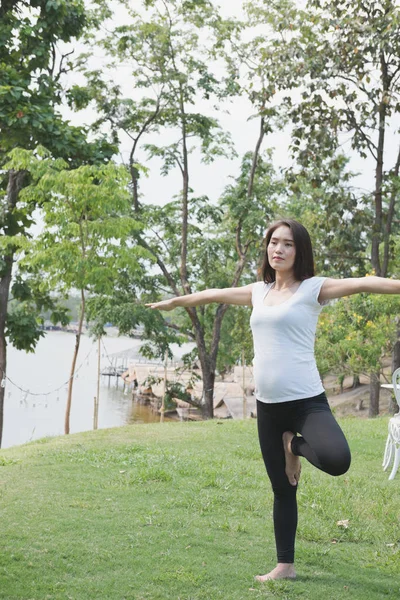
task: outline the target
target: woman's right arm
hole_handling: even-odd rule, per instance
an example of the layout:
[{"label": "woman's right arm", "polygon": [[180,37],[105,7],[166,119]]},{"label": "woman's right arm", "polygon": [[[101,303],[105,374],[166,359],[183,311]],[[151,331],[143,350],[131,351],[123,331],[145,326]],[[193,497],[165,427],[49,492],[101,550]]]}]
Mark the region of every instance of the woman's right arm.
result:
[{"label": "woman's right arm", "polygon": [[250,284],[245,286],[233,288],[213,289],[209,289],[199,292],[187,295],[174,297],[170,299],[159,302],[144,305],[152,309],[157,309],[166,311],[170,311],[177,307],[192,307],[212,303],[229,304],[233,305],[252,306],[252,289],[254,284]]}]

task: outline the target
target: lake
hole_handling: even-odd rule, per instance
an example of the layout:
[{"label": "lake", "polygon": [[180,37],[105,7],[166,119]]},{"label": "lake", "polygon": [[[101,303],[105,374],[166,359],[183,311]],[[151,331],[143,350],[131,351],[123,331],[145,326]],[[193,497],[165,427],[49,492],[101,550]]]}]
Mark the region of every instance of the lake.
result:
[{"label": "lake", "polygon": [[[10,380],[6,384],[2,448],[4,448],[48,436],[55,436],[64,434],[64,421],[67,393],[67,388],[75,342],[75,335],[67,332],[46,332],[46,336],[39,341],[34,354],[18,351],[9,344],[7,376]],[[97,355],[98,343],[83,334],[77,362],[77,374],[74,381],[70,422],[70,432],[75,433],[93,429],[93,412],[94,398],[97,393]],[[135,422],[159,421],[159,415],[149,409],[132,401],[130,390],[123,392],[121,379],[118,390],[115,384],[115,377],[111,377],[111,384],[108,388],[108,377],[101,377],[98,428],[104,428],[120,426]],[[101,370],[110,365],[110,356],[115,353],[134,348],[138,350],[142,342],[138,339],[108,335],[102,338],[101,351]],[[175,356],[179,357],[193,347],[192,343],[181,348],[172,347]]]}]

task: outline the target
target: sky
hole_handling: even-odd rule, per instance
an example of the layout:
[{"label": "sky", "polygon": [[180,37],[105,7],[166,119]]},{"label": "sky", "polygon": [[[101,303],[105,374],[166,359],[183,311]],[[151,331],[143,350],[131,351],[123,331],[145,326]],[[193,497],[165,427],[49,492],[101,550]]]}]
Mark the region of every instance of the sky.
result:
[{"label": "sky", "polygon": [[[197,154],[191,155],[190,184],[197,196],[207,195],[213,202],[217,201],[228,183],[239,174],[241,158],[245,152],[253,150],[259,134],[259,119],[250,119],[253,111],[250,102],[245,98],[237,98],[229,106],[229,113],[224,106],[224,112],[215,113],[223,129],[231,134],[238,157],[234,160],[218,159],[211,165],[202,165]],[[164,204],[180,191],[182,181],[177,170],[167,177],[162,177],[160,172],[161,164],[156,158],[149,162],[143,150],[139,155],[139,159],[149,168],[149,176],[140,180],[140,192],[145,203]],[[373,182],[373,162],[358,157],[349,147],[349,136],[342,138],[344,151],[349,153],[351,157],[350,170],[360,173],[355,183],[362,189],[371,189]],[[266,137],[262,149],[274,148],[274,163],[277,168],[289,166],[288,146],[290,138],[288,131],[280,131]],[[75,114],[64,108],[64,115],[77,125],[88,124],[97,118],[94,110],[86,110]],[[240,17],[242,10],[242,0],[218,0],[223,15]],[[115,81],[123,86],[128,83],[127,73],[122,66],[113,75]],[[120,25],[125,22],[124,11],[114,2],[109,3],[117,8],[114,13],[113,23]],[[122,139],[120,160],[126,161],[129,155],[131,145],[127,137]],[[102,50],[95,48],[93,63],[94,68],[103,68]],[[393,135],[388,151],[397,154],[396,140]],[[151,143],[165,143],[165,139],[153,137]]]}]

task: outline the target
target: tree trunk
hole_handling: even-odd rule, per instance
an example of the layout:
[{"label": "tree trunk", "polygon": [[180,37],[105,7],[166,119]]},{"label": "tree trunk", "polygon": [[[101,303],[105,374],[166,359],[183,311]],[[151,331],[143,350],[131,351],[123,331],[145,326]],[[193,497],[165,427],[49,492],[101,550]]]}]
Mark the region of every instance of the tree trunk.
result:
[{"label": "tree trunk", "polygon": [[[398,368],[400,367],[400,330],[399,323],[397,323],[398,328],[397,329],[397,340],[394,345],[393,349],[392,358],[392,363],[391,367],[392,369],[392,373]],[[396,320],[399,321],[399,319]]]},{"label": "tree trunk", "polygon": [[[13,252],[9,252],[6,256],[1,257],[4,262],[4,266],[0,273],[0,369],[0,382],[6,376],[7,358],[7,344],[5,334],[8,302],[11,284],[12,274],[12,269],[14,257]],[[20,190],[23,188],[26,175],[26,171],[15,171],[11,170],[8,174],[7,196],[6,213],[4,219],[4,225],[7,225],[9,220],[12,218],[12,213],[16,206]],[[2,442],[5,388],[0,386],[0,448]]]},{"label": "tree trunk", "polygon": [[[214,321],[210,355],[205,354],[204,367],[202,363],[203,377],[204,417],[212,419],[214,414],[213,409],[215,374],[222,323],[225,315],[228,308],[228,304],[220,304],[217,309]],[[248,241],[243,248],[240,239],[241,229],[241,225],[239,222],[236,233],[236,245],[239,257],[231,287],[235,287],[238,285],[246,263],[247,253],[250,244]],[[249,180],[247,194],[250,203],[253,194],[254,184],[259,155],[261,147],[265,134],[265,119],[261,117],[260,127],[260,131],[253,156],[252,167]]]},{"label": "tree trunk", "polygon": [[66,410],[65,417],[65,434],[70,434],[70,416],[72,400],[72,393],[75,371],[76,365],[79,349],[83,325],[85,310],[85,299],[84,292],[85,291],[81,290],[81,311],[77,334],[72,363],[69,382],[68,385],[68,390]]},{"label": "tree trunk", "polygon": [[370,397],[369,415],[370,419],[379,415],[379,408],[380,386],[380,375],[379,371],[370,373]]},{"label": "tree trunk", "polygon": [[383,222],[382,191],[384,168],[385,127],[387,110],[388,78],[387,66],[383,50],[381,56],[382,97],[379,108],[379,123],[377,153],[375,175],[375,214],[371,244],[371,262],[377,276],[382,276],[382,268],[379,251],[379,247],[382,237],[383,230],[382,226]]},{"label": "tree trunk", "polygon": [[352,389],[355,389],[359,387],[360,385],[360,379],[359,375],[353,375],[353,380]]},{"label": "tree trunk", "polygon": [[129,168],[130,168],[132,187],[133,205],[135,213],[138,213],[140,208],[139,203],[139,191],[138,186],[139,172],[137,168],[133,163],[133,157],[131,157]]},{"label": "tree trunk", "polygon": [[180,270],[182,286],[186,294],[190,294],[191,290],[188,281],[187,263],[188,243],[188,214],[189,192],[189,166],[187,140],[187,130],[185,109],[182,86],[180,84],[180,98],[181,120],[182,144],[182,155],[183,159],[182,172],[183,183],[182,194],[182,217],[181,252],[181,265]]},{"label": "tree trunk", "polygon": [[[12,255],[5,257],[6,266],[3,270],[0,282],[0,382],[5,378],[7,370],[7,344],[5,336],[5,332],[8,300],[11,281],[13,259]],[[2,442],[3,425],[4,411],[4,407],[5,387],[0,386],[0,449]]]},{"label": "tree trunk", "polygon": [[192,321],[195,331],[197,349],[202,372],[203,392],[201,408],[203,418],[213,419],[214,413],[214,405],[213,401],[214,395],[215,369],[216,363],[207,351],[204,337],[204,333],[198,320],[197,315],[193,312],[193,309],[189,309],[189,315],[192,319]]},{"label": "tree trunk", "polygon": [[[383,255],[382,276],[386,278],[388,270],[390,255],[390,242],[392,230],[392,225],[395,213],[396,203],[398,196],[397,186],[392,183],[393,187],[390,196],[390,200],[387,215],[384,234],[384,250]],[[390,173],[394,180],[398,178],[400,170],[400,149],[399,149],[396,162],[394,169]]]},{"label": "tree trunk", "polygon": [[210,364],[204,373],[203,370],[203,396],[204,400],[203,409],[203,418],[208,419],[212,419],[214,416],[214,395],[215,373],[215,369],[212,369]]}]

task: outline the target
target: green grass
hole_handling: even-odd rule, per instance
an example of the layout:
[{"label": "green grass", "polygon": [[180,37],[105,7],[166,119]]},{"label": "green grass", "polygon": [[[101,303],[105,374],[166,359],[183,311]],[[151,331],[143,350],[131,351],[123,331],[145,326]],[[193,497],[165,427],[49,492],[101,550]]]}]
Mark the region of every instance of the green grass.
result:
[{"label": "green grass", "polygon": [[[353,463],[348,475],[334,479],[304,463],[298,495],[300,516],[297,545],[297,582],[254,583],[254,576],[274,567],[275,551],[272,524],[272,496],[259,451],[254,421],[234,422],[171,423],[133,426],[44,440],[0,452],[0,599],[12,600],[252,600],[268,598],[315,600],[400,598],[400,472],[391,483],[381,467],[388,419],[366,420],[348,419],[340,421],[352,447]],[[336,521],[349,519],[349,529],[340,528]]]}]

